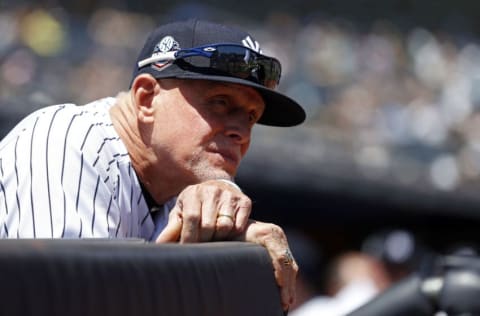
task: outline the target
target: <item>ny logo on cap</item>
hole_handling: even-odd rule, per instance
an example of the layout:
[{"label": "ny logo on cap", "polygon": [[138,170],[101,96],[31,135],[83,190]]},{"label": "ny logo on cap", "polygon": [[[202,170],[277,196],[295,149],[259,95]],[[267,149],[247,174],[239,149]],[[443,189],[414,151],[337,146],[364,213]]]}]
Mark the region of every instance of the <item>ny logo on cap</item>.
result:
[{"label": "ny logo on cap", "polygon": [[258,42],[253,40],[252,39],[250,36],[247,36],[246,38],[242,40],[242,42],[244,46],[249,48],[261,54],[262,52],[260,48],[260,46]]},{"label": "ny logo on cap", "polygon": [[174,50],[179,50],[180,46],[178,42],[171,36],[166,36],[161,39],[161,41],[155,46],[154,51],[154,53],[162,52],[163,53]]}]

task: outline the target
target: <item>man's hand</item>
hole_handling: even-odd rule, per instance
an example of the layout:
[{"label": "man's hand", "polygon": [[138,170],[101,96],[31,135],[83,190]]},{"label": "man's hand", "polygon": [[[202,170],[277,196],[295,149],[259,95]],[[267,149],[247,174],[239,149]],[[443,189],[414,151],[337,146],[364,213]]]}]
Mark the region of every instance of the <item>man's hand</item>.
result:
[{"label": "man's hand", "polygon": [[282,229],[275,224],[259,222],[260,221],[249,220],[245,231],[236,237],[234,240],[251,242],[259,244],[266,248],[272,260],[276,281],[280,288],[282,304],[284,310],[288,310],[295,300],[295,294],[296,276],[298,272],[298,266],[291,253],[288,244],[286,236]]},{"label": "man's hand", "polygon": [[168,242],[179,242],[183,243],[192,242],[201,242],[232,239],[230,238],[244,231],[251,211],[251,200],[235,186],[224,181],[218,180],[211,180],[195,185],[189,186],[182,191],[177,198],[176,204],[170,213],[168,224],[156,240],[157,243]]},{"label": "man's hand", "polygon": [[178,197],[176,204],[170,213],[168,224],[156,240],[157,243],[170,242],[201,242],[219,240],[231,240],[252,242],[264,246],[267,250],[272,260],[276,281],[279,286],[283,308],[287,310],[294,301],[296,276],[298,267],[290,252],[286,237],[282,229],[277,225],[255,221],[248,219],[251,211],[251,200],[237,188],[230,184],[216,180],[212,180],[200,184],[187,187]]}]

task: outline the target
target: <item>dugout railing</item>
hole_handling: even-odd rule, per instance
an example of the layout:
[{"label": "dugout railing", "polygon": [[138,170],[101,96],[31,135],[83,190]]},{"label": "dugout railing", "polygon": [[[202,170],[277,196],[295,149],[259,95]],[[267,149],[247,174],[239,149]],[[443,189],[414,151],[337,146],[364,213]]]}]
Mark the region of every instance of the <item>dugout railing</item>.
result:
[{"label": "dugout railing", "polygon": [[1,300],[0,315],[21,316],[31,315],[94,316],[160,315],[179,316],[278,316],[283,315],[279,293],[274,278],[271,261],[265,249],[255,244],[238,242],[224,242],[182,245],[174,244],[157,245],[136,240],[0,240],[0,294]]}]

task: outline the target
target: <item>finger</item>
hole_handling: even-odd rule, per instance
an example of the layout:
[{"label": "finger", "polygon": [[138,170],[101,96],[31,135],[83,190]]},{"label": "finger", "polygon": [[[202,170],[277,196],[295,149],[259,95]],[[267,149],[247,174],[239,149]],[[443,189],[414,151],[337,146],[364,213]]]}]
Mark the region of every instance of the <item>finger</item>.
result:
[{"label": "finger", "polygon": [[247,197],[240,199],[237,203],[237,205],[235,217],[235,231],[240,232],[244,231],[248,222],[252,207],[252,205],[251,200]]},{"label": "finger", "polygon": [[176,242],[179,240],[182,228],[182,218],[181,213],[179,208],[175,206],[170,212],[169,219],[167,225],[156,239],[156,243]]},{"label": "finger", "polygon": [[296,275],[298,271],[298,267],[291,254],[288,248],[285,251],[285,253],[290,253],[290,257],[288,257],[284,254],[282,258],[281,266],[279,272],[281,275],[279,279],[282,284],[280,288],[281,294],[282,305],[284,310],[288,310],[295,300],[296,280]]},{"label": "finger", "polygon": [[295,298],[295,290],[296,274],[298,270],[298,267],[294,261],[287,263],[284,255],[275,255],[276,259],[277,260],[273,260],[274,272],[275,277],[278,287],[279,285],[282,306],[284,310],[288,310],[294,302]]},{"label": "finger", "polygon": [[295,297],[296,276],[298,271],[298,267],[288,246],[285,234],[283,232],[280,227],[273,225],[271,228],[271,232],[266,241],[265,245],[272,259],[276,281],[280,288],[281,299],[284,310],[287,310],[293,304]]},{"label": "finger", "polygon": [[202,204],[200,200],[196,198],[196,194],[186,194],[181,196],[181,209],[183,221],[180,238],[180,243],[198,242],[200,237],[199,234],[199,230],[201,219],[201,206]]},{"label": "finger", "polygon": [[214,236],[215,240],[226,240],[231,232],[235,225],[235,213],[230,203],[224,203],[219,210],[216,220],[216,225],[215,232]]},{"label": "finger", "polygon": [[[296,276],[298,272],[298,266],[293,258],[287,254],[286,250],[289,249],[287,240],[285,234],[281,228],[274,224],[264,223],[250,219],[244,231],[233,240],[253,242],[264,246],[268,252],[271,259],[274,270],[274,274],[277,285],[280,287],[280,293],[282,305],[285,311],[287,310],[295,300],[295,288]],[[286,260],[290,257],[290,261]]]},{"label": "finger", "polygon": [[215,232],[217,219],[217,212],[215,203],[213,199],[206,199],[202,204],[201,216],[200,231],[200,241],[203,242],[211,241],[213,238]]}]

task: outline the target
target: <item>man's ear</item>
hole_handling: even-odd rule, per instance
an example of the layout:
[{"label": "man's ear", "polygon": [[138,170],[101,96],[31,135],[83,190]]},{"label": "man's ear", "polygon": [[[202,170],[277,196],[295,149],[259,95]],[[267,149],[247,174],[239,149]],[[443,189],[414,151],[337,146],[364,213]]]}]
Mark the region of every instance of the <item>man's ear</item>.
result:
[{"label": "man's ear", "polygon": [[148,74],[139,74],[134,80],[131,88],[134,105],[137,114],[138,120],[144,123],[152,123],[154,119],[154,110],[153,103],[156,95],[159,93],[160,87],[154,77]]}]

